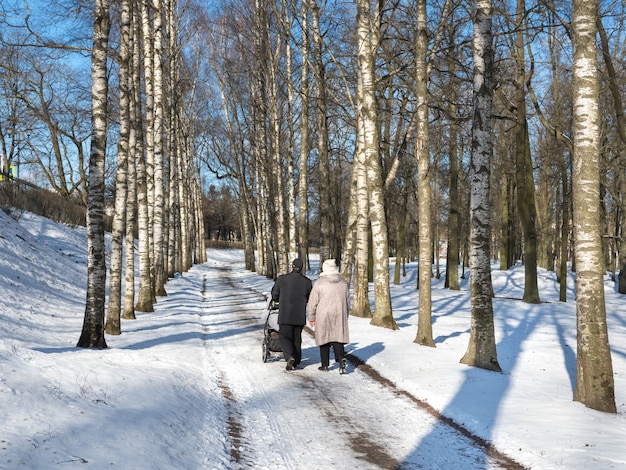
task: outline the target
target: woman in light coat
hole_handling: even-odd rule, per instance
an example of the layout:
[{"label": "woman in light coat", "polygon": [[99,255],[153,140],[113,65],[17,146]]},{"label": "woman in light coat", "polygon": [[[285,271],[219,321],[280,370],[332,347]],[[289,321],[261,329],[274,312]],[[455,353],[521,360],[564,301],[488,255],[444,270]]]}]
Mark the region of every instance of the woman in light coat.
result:
[{"label": "woman in light coat", "polygon": [[333,347],[335,359],[340,365],[340,373],[345,373],[346,363],[344,345],[349,342],[349,330],[348,326],[349,308],[349,286],[339,273],[334,259],[327,259],[323,264],[319,278],[313,285],[308,304],[308,315],[310,325],[315,328],[315,335],[316,345],[320,347],[321,365],[320,370],[327,371],[329,366],[330,354],[330,347]]}]

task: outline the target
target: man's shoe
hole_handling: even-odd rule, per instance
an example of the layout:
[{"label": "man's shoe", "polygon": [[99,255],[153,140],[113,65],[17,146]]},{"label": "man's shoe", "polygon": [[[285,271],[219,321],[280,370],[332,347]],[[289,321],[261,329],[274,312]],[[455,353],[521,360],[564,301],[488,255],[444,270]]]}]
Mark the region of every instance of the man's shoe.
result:
[{"label": "man's shoe", "polygon": [[326,366],[320,366],[318,369],[318,370],[323,371],[328,371],[328,367]]},{"label": "man's shoe", "polygon": [[346,370],[347,364],[346,359],[344,358],[342,358],[340,362],[340,374],[344,374]]},{"label": "man's shoe", "polygon": [[290,371],[294,369],[295,360],[292,358],[290,358],[287,363],[286,367],[287,368],[285,369]]}]

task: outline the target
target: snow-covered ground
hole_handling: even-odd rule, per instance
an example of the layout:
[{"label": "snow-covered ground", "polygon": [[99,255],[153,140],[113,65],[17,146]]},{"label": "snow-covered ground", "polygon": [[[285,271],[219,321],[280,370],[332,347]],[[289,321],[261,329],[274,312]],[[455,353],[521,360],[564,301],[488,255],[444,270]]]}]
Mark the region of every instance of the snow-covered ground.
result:
[{"label": "snow-covered ground", "polygon": [[[400,328],[394,332],[371,326],[368,319],[350,318],[351,342],[347,347],[352,359],[346,374],[318,371],[319,354],[312,338],[305,334],[303,368],[289,373],[278,356],[262,361],[263,318],[272,281],[244,270],[241,250],[208,250],[209,262],[167,282],[168,297],[159,298],[154,313],[138,313],[135,321],[122,321],[123,335],[107,336],[108,350],[85,350],[76,348],[83,321],[86,278],[85,233],[25,212],[17,221],[0,212],[0,469],[103,468],[140,469],[337,469],[372,468],[479,469],[512,467],[496,455],[488,458],[480,439],[528,469],[593,469],[626,468],[626,299],[616,294],[607,278],[606,291],[618,413],[614,415],[590,410],[572,400],[575,377],[576,335],[573,289],[567,303],[558,302],[558,289],[552,273],[540,272],[541,305],[521,303],[524,268],[493,272],[498,356],[503,373],[492,373],[459,364],[467,346],[470,324],[470,305],[467,284],[458,293],[443,289],[443,279],[433,282],[433,327],[436,349],[415,345],[417,317],[416,264],[410,264],[400,286],[392,286],[394,316]],[[455,423],[452,427],[425,410],[424,403]],[[308,275],[317,279],[317,261]]]}]

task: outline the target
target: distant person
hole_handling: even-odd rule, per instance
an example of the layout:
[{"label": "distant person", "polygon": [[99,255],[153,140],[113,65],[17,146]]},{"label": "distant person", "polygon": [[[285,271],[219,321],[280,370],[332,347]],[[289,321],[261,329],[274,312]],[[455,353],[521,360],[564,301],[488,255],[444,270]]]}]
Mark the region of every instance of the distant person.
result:
[{"label": "distant person", "polygon": [[340,364],[340,373],[344,374],[346,367],[345,350],[344,345],[349,343],[349,330],[348,326],[349,308],[349,286],[339,273],[334,259],[327,259],[323,264],[319,279],[315,282],[309,299],[308,312],[310,325],[315,328],[315,340],[320,349],[321,363],[319,370],[328,371],[330,359],[330,347],[332,346],[334,353],[335,361]]},{"label": "distant person", "polygon": [[312,288],[312,281],[302,274],[304,264],[302,259],[298,258],[292,262],[291,272],[278,277],[271,291],[272,300],[279,302],[279,312],[278,317],[280,342],[283,355],[287,362],[286,369],[292,370],[299,366],[302,356],[302,331],[306,321],[306,307]]}]

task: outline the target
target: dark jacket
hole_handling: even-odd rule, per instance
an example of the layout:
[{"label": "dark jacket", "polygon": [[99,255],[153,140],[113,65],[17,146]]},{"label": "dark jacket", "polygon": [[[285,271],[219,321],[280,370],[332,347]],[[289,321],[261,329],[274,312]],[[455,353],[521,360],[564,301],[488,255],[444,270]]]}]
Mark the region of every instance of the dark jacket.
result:
[{"label": "dark jacket", "polygon": [[279,315],[278,320],[279,324],[285,324],[301,326],[305,325],[306,321],[306,307],[312,288],[312,283],[310,279],[298,272],[293,271],[288,274],[282,275],[278,277],[271,291],[272,300],[279,302]]}]

